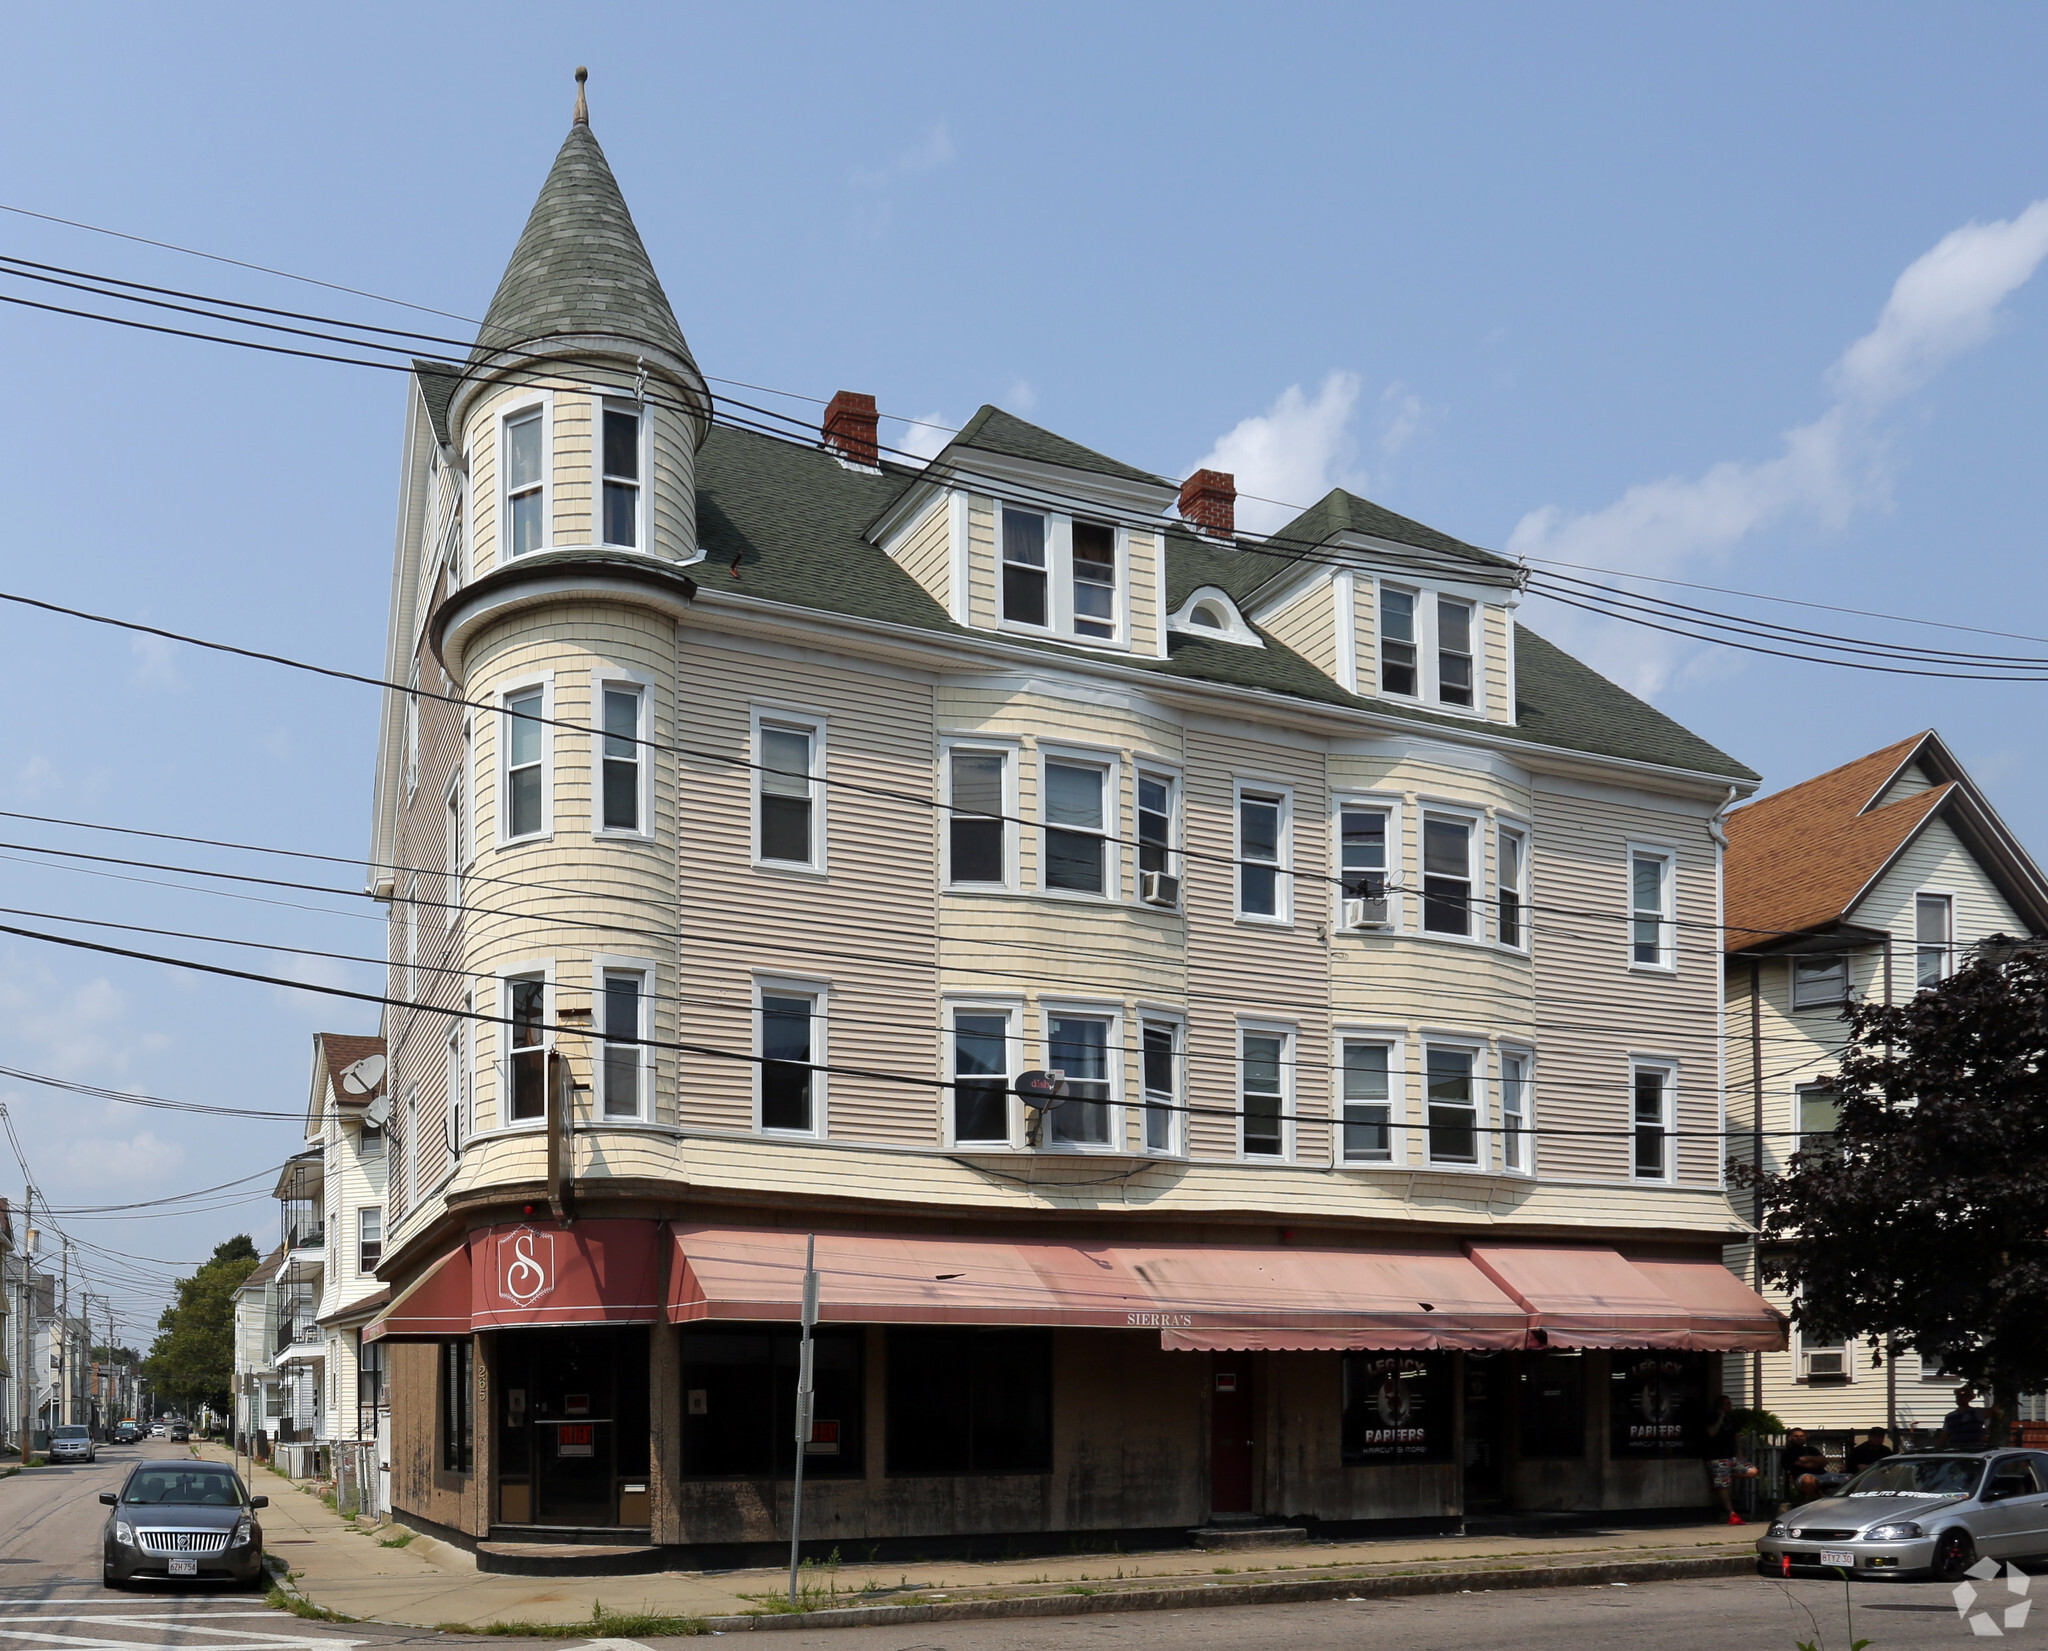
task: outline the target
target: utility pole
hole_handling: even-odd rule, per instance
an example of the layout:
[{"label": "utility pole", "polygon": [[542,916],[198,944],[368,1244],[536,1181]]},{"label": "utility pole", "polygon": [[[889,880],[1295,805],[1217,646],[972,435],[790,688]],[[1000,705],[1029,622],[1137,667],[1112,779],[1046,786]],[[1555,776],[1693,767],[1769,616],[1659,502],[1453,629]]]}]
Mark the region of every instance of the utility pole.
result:
[{"label": "utility pole", "polygon": [[793,1608],[797,1603],[800,1541],[805,1461],[813,1430],[814,1406],[814,1350],[813,1333],[818,1317],[818,1277],[815,1267],[815,1234],[807,1235],[806,1262],[802,1291],[799,1371],[795,1407],[795,1458],[792,1502],[789,1599]]},{"label": "utility pole", "polygon": [[33,1185],[25,1187],[24,1208],[24,1248],[18,1253],[22,1334],[22,1356],[20,1366],[22,1429],[20,1437],[20,1463],[25,1470],[30,1460],[34,1388],[34,1338],[33,1327],[35,1296],[33,1278],[37,1234],[33,1226]]}]

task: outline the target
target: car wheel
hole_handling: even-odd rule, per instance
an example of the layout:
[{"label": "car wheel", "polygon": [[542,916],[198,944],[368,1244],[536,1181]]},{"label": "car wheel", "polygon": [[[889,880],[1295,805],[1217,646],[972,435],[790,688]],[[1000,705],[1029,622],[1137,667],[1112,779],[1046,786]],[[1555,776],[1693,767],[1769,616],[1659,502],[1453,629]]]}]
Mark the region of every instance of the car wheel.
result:
[{"label": "car wheel", "polygon": [[1932,1567],[1936,1580],[1951,1584],[1963,1582],[1968,1570],[1976,1561],[1976,1552],[1973,1540],[1968,1532],[1958,1529],[1952,1529],[1942,1534],[1937,1544]]},{"label": "car wheel", "polygon": [[103,1588],[113,1591],[123,1591],[126,1585],[115,1576],[111,1569],[103,1567]]}]

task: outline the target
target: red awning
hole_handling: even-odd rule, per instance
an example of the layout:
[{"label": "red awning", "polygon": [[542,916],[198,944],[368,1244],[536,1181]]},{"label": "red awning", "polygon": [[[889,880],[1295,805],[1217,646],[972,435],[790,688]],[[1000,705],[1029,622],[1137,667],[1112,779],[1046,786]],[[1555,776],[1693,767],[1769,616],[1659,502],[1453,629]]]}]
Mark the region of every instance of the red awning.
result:
[{"label": "red awning", "polygon": [[1775,1351],[1786,1347],[1786,1317],[1725,1266],[1711,1259],[1630,1257],[1630,1264],[1687,1312],[1690,1323],[1689,1347],[1705,1351]]},{"label": "red awning", "polygon": [[361,1332],[365,1343],[385,1339],[436,1339],[469,1335],[471,1326],[471,1261],[467,1244],[455,1247],[434,1262]]},{"label": "red awning", "polygon": [[[834,1232],[817,1234],[821,1319],[840,1322],[1082,1326],[1159,1330],[1167,1348],[1512,1348],[1526,1343],[1527,1314],[1454,1248],[1367,1250],[1183,1244],[1112,1244]],[[727,1228],[678,1223],[667,1313],[676,1322],[710,1319],[794,1320],[799,1313],[806,1235],[794,1230]]]},{"label": "red awning", "polygon": [[510,1223],[472,1231],[468,1241],[471,1281],[469,1327],[475,1329],[651,1323],[660,1319],[661,1224],[651,1220],[599,1220],[560,1224],[548,1221]]},{"label": "red awning", "polygon": [[1546,1345],[1564,1348],[1683,1348],[1720,1351],[1775,1350],[1784,1346],[1784,1319],[1715,1259],[1633,1261],[1610,1247],[1475,1243],[1466,1245],[1474,1263],[1528,1311],[1532,1330],[1541,1332]]}]

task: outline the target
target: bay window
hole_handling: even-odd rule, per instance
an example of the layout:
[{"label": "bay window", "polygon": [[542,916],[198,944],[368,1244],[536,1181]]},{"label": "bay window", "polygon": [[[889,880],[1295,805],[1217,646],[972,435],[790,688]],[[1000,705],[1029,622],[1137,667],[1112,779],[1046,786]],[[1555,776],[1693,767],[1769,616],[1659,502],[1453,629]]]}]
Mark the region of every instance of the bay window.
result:
[{"label": "bay window", "polygon": [[599,816],[603,832],[641,833],[645,830],[644,809],[642,722],[644,691],[632,686],[604,685],[600,692],[603,724]]},{"label": "bay window", "polygon": [[956,1144],[981,1143],[1007,1144],[1010,1138],[1008,1093],[1011,1080],[1010,1052],[1010,1011],[966,1009],[953,1010],[950,1037],[952,1080],[952,1137]]},{"label": "bay window", "polygon": [[1462,936],[1471,934],[1472,853],[1474,830],[1471,820],[1428,814],[1423,822],[1423,928],[1427,933]]},{"label": "bay window", "polygon": [[505,1122],[524,1122],[544,1120],[547,1109],[547,1063],[549,1043],[546,976],[538,973],[508,977],[503,981],[503,1011],[512,1023],[505,1030],[509,1053],[506,1065],[507,1108]]},{"label": "bay window", "polygon": [[643,544],[641,492],[642,417],[636,407],[606,403],[602,406],[600,447],[602,500],[601,510],[602,544],[615,547],[638,548]]},{"label": "bay window", "polygon": [[1533,1169],[1533,1135],[1531,1131],[1533,1104],[1531,1073],[1534,1058],[1526,1052],[1504,1051],[1500,1057],[1501,1166],[1504,1170],[1527,1173]]},{"label": "bay window", "polygon": [[606,1119],[635,1119],[643,1117],[650,1067],[648,1047],[641,1040],[648,1036],[646,975],[639,971],[604,969],[601,973],[601,1031],[603,1038],[601,1065],[601,1111]]},{"label": "bay window", "polygon": [[505,511],[504,534],[506,555],[516,557],[543,550],[547,544],[546,406],[536,405],[516,411],[503,421],[502,434]]},{"label": "bay window", "polygon": [[1496,835],[1496,934],[1500,945],[1524,950],[1529,944],[1525,918],[1527,896],[1527,837],[1518,829],[1501,825]]},{"label": "bay window", "polygon": [[1169,1023],[1147,1023],[1142,1031],[1142,1078],[1144,1094],[1144,1145],[1147,1152],[1173,1153],[1179,1138],[1177,1028]]},{"label": "bay window", "polygon": [[1392,817],[1389,808],[1345,803],[1339,817],[1341,897],[1344,903],[1343,924],[1349,928],[1379,926],[1388,922],[1390,914],[1387,891]]},{"label": "bay window", "polygon": [[1069,760],[1048,759],[1044,766],[1043,886],[1047,889],[1100,895],[1112,892],[1108,884],[1106,785],[1108,774],[1102,766]]},{"label": "bay window", "polygon": [[1049,1139],[1055,1145],[1102,1146],[1111,1145],[1110,1018],[1054,1012],[1048,1016],[1048,1067],[1065,1073],[1066,1094],[1049,1110]]},{"label": "bay window", "polygon": [[510,840],[543,835],[547,829],[548,804],[547,763],[550,742],[545,721],[546,689],[540,685],[511,691],[503,697],[502,733],[504,810],[501,837]]},{"label": "bay window", "polygon": [[1007,811],[1007,753],[956,749],[949,754],[947,772],[951,811],[948,817],[948,881],[953,884],[1008,884]]},{"label": "bay window", "polygon": [[1428,1157],[1435,1164],[1472,1165],[1479,1163],[1477,1126],[1479,1121],[1475,1052],[1469,1049],[1431,1047],[1426,1054]]},{"label": "bay window", "polygon": [[1341,1089],[1341,1157],[1345,1163],[1389,1162],[1394,1158],[1392,1134],[1392,1047],[1386,1042],[1345,1039],[1342,1044]]}]

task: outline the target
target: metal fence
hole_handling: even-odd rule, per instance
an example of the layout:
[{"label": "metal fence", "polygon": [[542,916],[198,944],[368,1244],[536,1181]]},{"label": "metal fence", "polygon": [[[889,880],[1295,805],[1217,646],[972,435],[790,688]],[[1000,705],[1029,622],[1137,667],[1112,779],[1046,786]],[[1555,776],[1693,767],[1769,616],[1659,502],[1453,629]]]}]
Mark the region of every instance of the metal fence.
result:
[{"label": "metal fence", "polygon": [[377,1514],[378,1467],[376,1442],[344,1442],[336,1442],[331,1448],[337,1510],[344,1514]]}]

